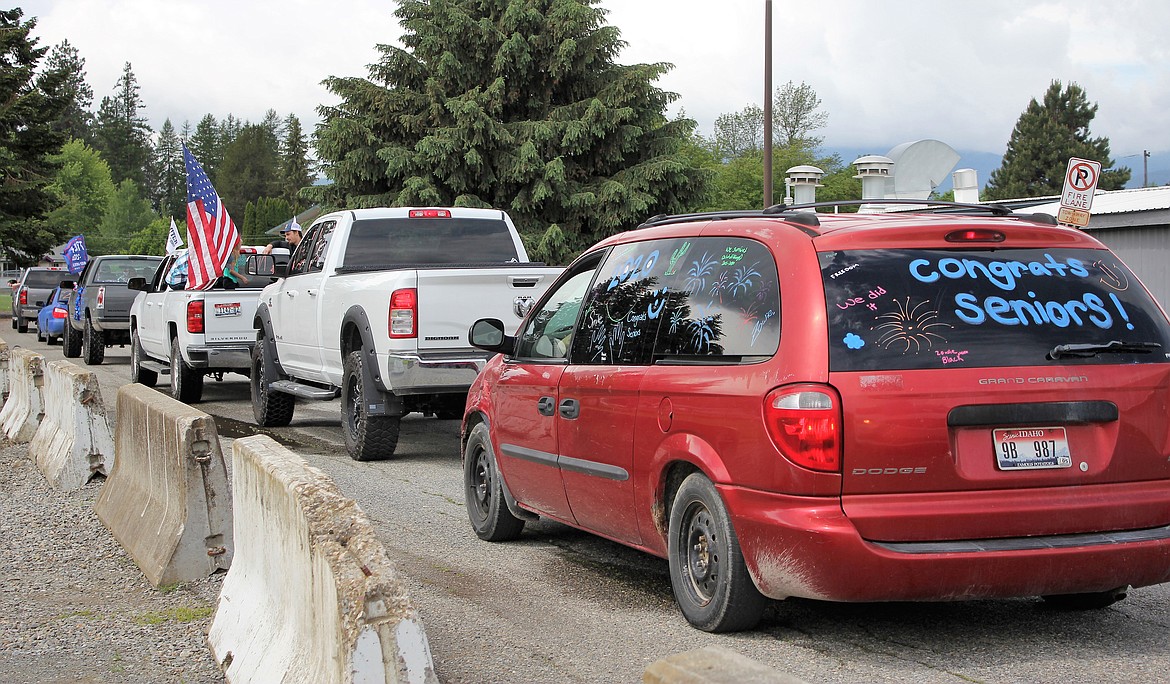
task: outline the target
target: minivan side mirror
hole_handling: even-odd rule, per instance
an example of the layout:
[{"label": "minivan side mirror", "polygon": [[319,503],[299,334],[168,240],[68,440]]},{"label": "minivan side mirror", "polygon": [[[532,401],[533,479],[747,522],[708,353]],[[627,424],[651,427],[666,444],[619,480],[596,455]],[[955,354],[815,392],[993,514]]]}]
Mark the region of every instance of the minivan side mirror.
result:
[{"label": "minivan side mirror", "polygon": [[514,350],[516,337],[506,335],[503,323],[499,319],[487,318],[478,320],[469,328],[468,340],[471,345],[484,350],[500,353],[510,353]]},{"label": "minivan side mirror", "polygon": [[127,290],[148,291],[149,287],[145,278],[143,277],[132,277],[127,283]]}]

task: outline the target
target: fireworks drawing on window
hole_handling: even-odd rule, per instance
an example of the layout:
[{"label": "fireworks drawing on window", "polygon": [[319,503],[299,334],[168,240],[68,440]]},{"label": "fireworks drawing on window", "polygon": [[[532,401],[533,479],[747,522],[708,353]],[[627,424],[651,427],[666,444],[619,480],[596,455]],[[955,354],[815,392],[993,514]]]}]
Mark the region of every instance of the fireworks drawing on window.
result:
[{"label": "fireworks drawing on window", "polygon": [[753,285],[754,278],[758,278],[762,275],[756,268],[758,261],[749,266],[741,266],[736,269],[733,280],[729,289],[733,297],[737,296],[741,293],[747,293]]},{"label": "fireworks drawing on window", "polygon": [[929,307],[930,301],[924,301],[912,306],[909,296],[904,302],[895,300],[898,311],[877,316],[877,321],[886,320],[873,328],[882,334],[876,343],[887,350],[899,343],[904,344],[903,353],[907,352],[914,348],[915,353],[930,349],[934,340],[946,343],[948,339],[939,334],[936,330],[953,328],[949,324],[938,322],[938,311]]},{"label": "fireworks drawing on window", "polygon": [[701,258],[692,262],[692,266],[687,273],[688,277],[683,290],[688,294],[695,294],[703,291],[706,287],[706,278],[713,273],[714,269],[719,263],[719,257],[714,257],[705,252]]}]

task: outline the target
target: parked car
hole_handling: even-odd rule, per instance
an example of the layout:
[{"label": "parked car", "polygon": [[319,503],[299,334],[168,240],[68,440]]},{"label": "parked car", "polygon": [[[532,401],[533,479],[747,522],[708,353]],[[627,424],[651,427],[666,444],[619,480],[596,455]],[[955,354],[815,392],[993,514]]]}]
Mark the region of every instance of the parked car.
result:
[{"label": "parked car", "polygon": [[37,339],[51,345],[62,338],[65,319],[67,315],[65,295],[61,287],[56,287],[52,292],[45,305],[39,312],[37,316]]},{"label": "parked car", "polygon": [[70,279],[72,275],[66,270],[56,267],[29,267],[22,271],[20,278],[12,291],[12,327],[22,333],[28,332],[29,321],[36,321],[40,311],[53,291],[62,282]]},{"label": "parked car", "polygon": [[1125,596],[1126,589],[1170,581],[1170,322],[1134,274],[1100,241],[1043,215],[1012,215],[1003,208],[974,205],[936,213],[820,214],[798,208],[661,217],[601,242],[574,261],[510,337],[496,319],[477,320],[469,334],[471,344],[497,353],[470,389],[462,433],[466,505],[476,535],[492,542],[516,538],[528,520],[543,516],[667,558],[674,595],[685,617],[700,630],[725,631],[752,628],[770,599],[797,597],[835,601],[947,600],[1039,596],[1061,607],[1100,608]]}]

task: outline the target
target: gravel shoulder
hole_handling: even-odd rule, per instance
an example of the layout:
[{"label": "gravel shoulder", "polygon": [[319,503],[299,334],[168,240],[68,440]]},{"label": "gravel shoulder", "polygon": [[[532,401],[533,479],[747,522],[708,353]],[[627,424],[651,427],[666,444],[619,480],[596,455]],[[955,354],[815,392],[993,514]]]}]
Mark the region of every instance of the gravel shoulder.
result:
[{"label": "gravel shoulder", "polygon": [[4,547],[0,559],[0,681],[8,684],[81,682],[90,683],[218,683],[224,680],[205,642],[224,574],[177,586],[155,590],[94,513],[93,506],[104,480],[99,477],[77,492],[63,493],[50,488],[37,469],[25,444],[15,445],[0,437],[0,536]]}]

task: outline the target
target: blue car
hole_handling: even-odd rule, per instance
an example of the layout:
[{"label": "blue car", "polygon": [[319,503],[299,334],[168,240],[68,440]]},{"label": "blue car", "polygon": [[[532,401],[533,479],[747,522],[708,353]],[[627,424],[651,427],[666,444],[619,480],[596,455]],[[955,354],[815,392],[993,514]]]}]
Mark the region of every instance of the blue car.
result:
[{"label": "blue car", "polygon": [[53,291],[46,304],[39,312],[37,318],[37,339],[42,340],[51,345],[62,338],[64,324],[67,313],[65,297],[61,288],[57,287]]}]

